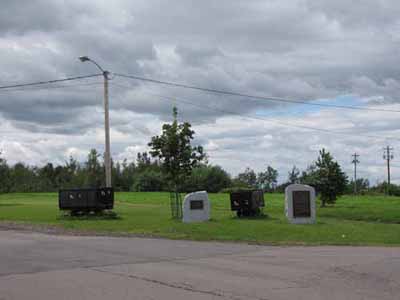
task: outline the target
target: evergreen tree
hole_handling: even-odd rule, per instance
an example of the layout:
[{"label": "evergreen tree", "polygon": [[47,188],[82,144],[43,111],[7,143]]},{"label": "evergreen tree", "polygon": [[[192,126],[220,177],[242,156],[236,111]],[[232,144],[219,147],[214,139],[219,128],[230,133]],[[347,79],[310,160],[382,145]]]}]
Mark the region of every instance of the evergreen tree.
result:
[{"label": "evergreen tree", "polygon": [[319,151],[319,156],[315,164],[316,166],[316,175],[317,173],[316,187],[320,194],[322,207],[326,206],[326,204],[334,204],[337,198],[342,195],[345,191],[347,182],[347,177],[337,162],[333,160],[333,158],[330,153],[323,149]]},{"label": "evergreen tree", "polygon": [[318,175],[316,165],[314,164],[310,165],[309,165],[305,171],[302,171],[302,173],[299,179],[300,183],[303,184],[310,185],[316,187],[318,179]]}]

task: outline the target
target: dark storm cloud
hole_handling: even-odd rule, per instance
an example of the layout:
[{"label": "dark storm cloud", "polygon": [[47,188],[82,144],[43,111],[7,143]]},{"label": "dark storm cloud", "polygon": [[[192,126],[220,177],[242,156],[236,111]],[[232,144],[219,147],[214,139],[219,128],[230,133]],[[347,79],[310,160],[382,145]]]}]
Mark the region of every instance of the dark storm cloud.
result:
[{"label": "dark storm cloud", "polygon": [[[368,105],[383,105],[399,103],[400,75],[398,69],[400,37],[400,5],[398,1],[357,1],[303,0],[283,1],[273,0],[165,1],[161,0],[139,1],[118,0],[114,1],[44,0],[9,1],[3,0],[0,9],[0,85],[58,78],[99,72],[92,64],[79,62],[77,56],[88,55],[111,72],[131,74],[163,80],[258,95],[281,97],[310,101],[320,98],[329,99],[345,94],[359,95]],[[114,150],[118,154],[127,153],[133,157],[132,151],[144,151],[149,137],[159,132],[161,122],[171,120],[172,105],[178,106],[180,120],[187,120],[194,124],[197,135],[196,141],[212,149],[219,149],[215,157],[220,158],[235,172],[241,169],[241,163],[250,157],[275,161],[284,170],[291,164],[307,165],[321,146],[329,146],[346,164],[349,158],[339,153],[342,149],[358,147],[375,151],[366,139],[346,137],[338,138],[257,120],[235,117],[235,114],[253,114],[258,111],[285,122],[285,116],[274,116],[277,111],[284,111],[290,106],[279,103],[227,96],[220,96],[147,83],[111,76],[110,89],[111,124],[114,132],[113,141],[121,143]],[[73,150],[80,152],[96,142],[85,136],[103,126],[102,87],[101,78],[68,83],[89,85],[48,90],[0,93],[0,119],[14,128],[40,136],[46,133],[58,140],[57,134],[74,137],[67,141],[76,140],[78,135],[83,135]],[[287,120],[287,122],[303,122],[310,126],[334,128],[339,125],[349,132],[383,134],[397,129],[396,119],[374,114],[343,113],[335,110],[332,114],[301,114],[302,120]],[[48,150],[31,146],[40,154]],[[141,145],[137,147],[123,149],[125,145]],[[101,85],[91,85],[97,81]]]},{"label": "dark storm cloud", "polygon": [[9,91],[4,91],[0,94],[2,99],[0,103],[0,111],[4,117],[14,120],[33,123],[46,126],[53,124],[61,124],[65,123],[68,128],[68,123],[73,123],[79,115],[83,112],[87,113],[86,107],[90,107],[92,111],[96,111],[96,107],[102,107],[102,93],[100,89],[96,94],[96,86],[89,86],[94,91],[83,90],[79,87],[75,87],[76,91],[68,91],[72,87],[56,90],[39,90]]},{"label": "dark storm cloud", "polygon": [[22,0],[18,1],[10,0],[2,0],[0,10],[0,33],[12,35],[15,34],[23,34],[29,31],[41,30],[46,31],[51,31],[61,29],[68,21],[68,15],[72,11],[64,11],[60,1],[32,0]]},{"label": "dark storm cloud", "polygon": [[[357,5],[326,1],[220,1],[216,2],[179,1],[174,4],[164,1],[115,1],[112,5],[104,2],[56,1],[6,1],[2,3],[0,62],[4,67],[0,72],[2,81],[10,81],[44,79],[67,75],[97,72],[94,66],[80,63],[75,59],[81,55],[90,55],[108,70],[194,84],[202,86],[272,96],[308,99],[335,96],[345,93],[353,93],[368,97],[383,96],[386,101],[398,101],[396,88],[400,78],[395,62],[400,58],[393,36],[397,27],[396,12],[399,8],[398,2],[363,2],[362,9]],[[162,93],[169,98],[173,96],[188,98],[192,101],[217,108],[213,111],[181,103],[187,117],[194,117],[194,122],[215,120],[224,110],[247,113],[266,106],[255,101],[244,101],[230,97],[219,97],[146,85],[146,91]],[[170,113],[171,104],[157,98],[141,95],[132,103],[121,98],[130,95],[120,89],[112,95],[114,109],[128,109],[139,112],[152,113],[166,118]],[[34,105],[38,104],[38,109],[30,110],[25,117],[18,98],[14,97],[12,103],[3,104],[1,108],[3,115],[16,120],[23,119],[42,120],[43,104],[34,97],[29,101]],[[59,94],[51,98],[55,113],[50,119],[63,121],[73,118],[75,114],[61,114],[69,94]],[[93,101],[88,102],[84,95],[73,95],[78,105],[94,105]],[[131,89],[138,86],[139,82],[130,82]]]}]

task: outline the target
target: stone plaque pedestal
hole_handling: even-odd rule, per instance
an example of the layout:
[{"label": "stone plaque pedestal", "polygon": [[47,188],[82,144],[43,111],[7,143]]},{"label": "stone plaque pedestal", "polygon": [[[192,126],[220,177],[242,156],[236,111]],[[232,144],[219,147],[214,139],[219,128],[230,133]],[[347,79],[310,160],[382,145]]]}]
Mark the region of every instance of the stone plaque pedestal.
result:
[{"label": "stone plaque pedestal", "polygon": [[291,224],[311,224],[315,223],[316,219],[315,189],[311,186],[298,184],[293,184],[288,186],[285,190],[285,214]]},{"label": "stone plaque pedestal", "polygon": [[207,191],[200,191],[198,192],[191,193],[185,196],[183,206],[183,222],[187,223],[192,222],[202,222],[210,220],[210,203],[208,197]]}]

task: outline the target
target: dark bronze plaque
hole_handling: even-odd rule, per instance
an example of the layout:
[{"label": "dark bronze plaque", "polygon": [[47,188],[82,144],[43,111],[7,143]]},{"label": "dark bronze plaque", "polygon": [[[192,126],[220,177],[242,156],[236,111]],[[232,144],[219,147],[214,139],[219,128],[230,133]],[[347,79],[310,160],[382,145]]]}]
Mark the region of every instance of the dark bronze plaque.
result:
[{"label": "dark bronze plaque", "polygon": [[193,210],[203,210],[204,208],[203,201],[201,200],[194,200],[190,201],[190,209]]},{"label": "dark bronze plaque", "polygon": [[294,218],[299,217],[311,217],[310,198],[310,192],[308,191],[294,191],[292,197],[293,195],[293,214]]}]

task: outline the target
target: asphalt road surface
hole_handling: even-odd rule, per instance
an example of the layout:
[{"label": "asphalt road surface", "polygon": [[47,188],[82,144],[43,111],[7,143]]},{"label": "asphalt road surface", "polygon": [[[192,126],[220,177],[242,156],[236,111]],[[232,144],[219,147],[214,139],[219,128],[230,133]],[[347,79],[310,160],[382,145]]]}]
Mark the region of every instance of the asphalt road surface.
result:
[{"label": "asphalt road surface", "polygon": [[0,300],[38,299],[42,300],[67,299],[215,299],[338,299],[342,300],[347,299],[400,299],[400,248],[360,247],[277,247],[225,243],[178,241],[159,239],[66,236],[10,231],[0,231]]}]

